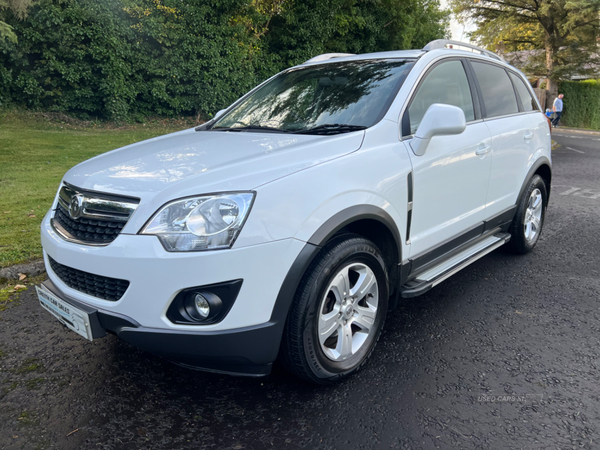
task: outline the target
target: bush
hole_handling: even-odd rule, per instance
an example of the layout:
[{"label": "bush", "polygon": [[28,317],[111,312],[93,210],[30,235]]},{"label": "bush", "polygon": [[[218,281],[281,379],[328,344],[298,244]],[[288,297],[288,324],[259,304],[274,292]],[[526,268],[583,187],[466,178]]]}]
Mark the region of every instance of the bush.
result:
[{"label": "bush", "polygon": [[334,0],[326,2],[315,0],[295,1],[289,0],[133,0],[39,0],[31,10],[27,20],[10,22],[18,37],[18,44],[0,40],[0,106],[10,103],[31,108],[69,112],[84,118],[99,117],[118,121],[140,119],[149,114],[170,115],[196,115],[206,119],[241,96],[260,81],[285,68],[324,52],[369,52],[422,46],[425,42],[444,36],[446,30],[445,13],[441,12],[437,0]]},{"label": "bush", "polygon": [[564,111],[560,121],[567,126],[578,127],[600,130],[600,80],[587,80],[585,81],[565,81],[560,83],[559,88],[559,92],[565,94],[564,103]]},{"label": "bush", "polygon": [[76,0],[72,1],[42,0],[30,13],[27,21],[14,23],[20,41],[16,47],[7,42],[0,44],[1,80],[0,103],[12,102],[32,108],[67,111],[83,116],[98,116],[114,120],[125,120],[133,116],[154,113],[165,115],[192,114],[208,115],[232,101],[254,84],[253,71],[248,59],[248,51],[234,36],[244,29],[226,24],[231,13],[227,7],[236,7],[236,1],[225,1],[199,7],[180,4],[178,8],[156,8],[157,2],[142,0],[126,8],[121,0]]}]

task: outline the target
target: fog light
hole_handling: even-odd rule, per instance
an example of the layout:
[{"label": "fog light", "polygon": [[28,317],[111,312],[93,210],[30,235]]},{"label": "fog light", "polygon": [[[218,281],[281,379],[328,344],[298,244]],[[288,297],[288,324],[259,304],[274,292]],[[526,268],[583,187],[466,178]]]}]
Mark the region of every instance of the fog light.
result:
[{"label": "fog light", "polygon": [[217,316],[223,311],[223,304],[220,298],[212,292],[206,291],[189,292],[184,301],[180,307],[180,312],[182,316],[191,320],[191,321],[206,324],[212,323]]},{"label": "fog light", "polygon": [[195,305],[197,310],[199,314],[203,319],[207,318],[210,314],[210,305],[208,301],[204,296],[200,294],[196,294],[195,297]]},{"label": "fog light", "polygon": [[167,317],[172,323],[184,325],[208,325],[220,322],[230,310],[240,290],[242,283],[242,279],[215,284],[188,288],[179,292],[173,300],[166,313]]}]

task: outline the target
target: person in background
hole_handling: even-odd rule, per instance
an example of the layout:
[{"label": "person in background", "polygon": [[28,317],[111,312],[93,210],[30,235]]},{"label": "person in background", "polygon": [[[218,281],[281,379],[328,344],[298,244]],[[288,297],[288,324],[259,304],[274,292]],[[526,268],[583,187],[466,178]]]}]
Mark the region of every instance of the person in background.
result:
[{"label": "person in background", "polygon": [[552,122],[553,127],[558,127],[558,125],[563,109],[563,100],[564,94],[559,94],[557,98],[554,101],[553,106],[553,110],[555,114],[555,116]]}]

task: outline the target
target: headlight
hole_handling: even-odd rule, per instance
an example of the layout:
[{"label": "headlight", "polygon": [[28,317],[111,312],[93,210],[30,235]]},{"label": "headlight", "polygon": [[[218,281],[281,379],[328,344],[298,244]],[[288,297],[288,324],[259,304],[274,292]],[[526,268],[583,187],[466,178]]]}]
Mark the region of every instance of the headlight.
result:
[{"label": "headlight", "polygon": [[159,210],[139,234],[153,235],[157,236],[166,250],[172,252],[195,251],[230,248],[233,244],[243,225],[254,198],[254,193],[244,192],[212,195],[187,198],[171,202]]}]

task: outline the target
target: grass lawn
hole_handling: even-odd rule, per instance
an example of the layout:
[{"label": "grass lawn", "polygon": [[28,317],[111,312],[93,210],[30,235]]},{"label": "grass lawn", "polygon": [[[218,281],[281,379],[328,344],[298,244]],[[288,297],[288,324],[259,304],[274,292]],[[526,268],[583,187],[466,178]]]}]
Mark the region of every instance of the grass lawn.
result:
[{"label": "grass lawn", "polygon": [[0,268],[43,257],[39,234],[41,221],[50,207],[65,172],[73,166],[98,154],[142,140],[193,126],[191,119],[173,121],[157,120],[146,123],[119,127],[104,123],[63,122],[55,116],[49,119],[40,114],[0,110]]}]

